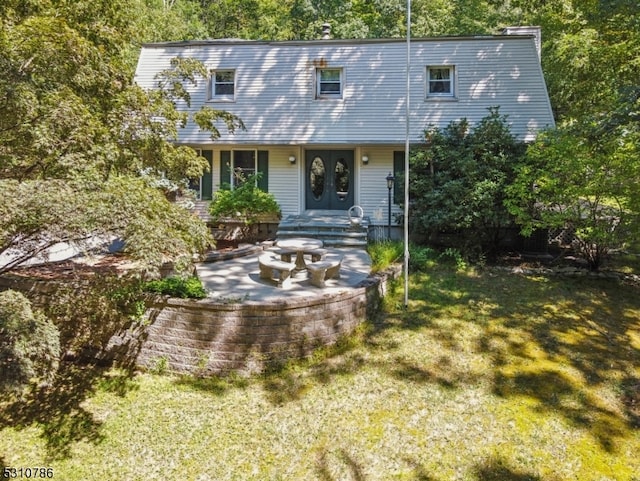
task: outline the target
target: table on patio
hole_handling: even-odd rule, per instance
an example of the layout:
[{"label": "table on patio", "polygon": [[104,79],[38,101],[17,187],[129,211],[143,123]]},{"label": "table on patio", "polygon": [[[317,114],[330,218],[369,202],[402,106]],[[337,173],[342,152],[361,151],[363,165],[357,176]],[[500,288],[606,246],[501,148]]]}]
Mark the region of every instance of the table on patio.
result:
[{"label": "table on patio", "polygon": [[320,253],[324,243],[318,239],[299,237],[301,238],[292,238],[280,240],[276,242],[276,246],[280,249],[282,254],[285,255],[296,253],[296,270],[302,270],[306,269],[306,264],[304,260],[304,255],[307,254],[314,255],[314,253]]}]

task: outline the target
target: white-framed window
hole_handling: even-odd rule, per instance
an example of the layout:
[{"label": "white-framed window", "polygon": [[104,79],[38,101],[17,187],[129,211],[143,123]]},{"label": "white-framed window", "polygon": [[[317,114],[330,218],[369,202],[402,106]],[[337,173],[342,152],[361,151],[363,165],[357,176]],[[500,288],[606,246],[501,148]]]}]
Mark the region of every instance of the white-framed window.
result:
[{"label": "white-framed window", "polygon": [[235,70],[229,69],[213,70],[212,69],[210,77],[209,99],[213,101],[233,101],[235,98]]},{"label": "white-framed window", "polygon": [[342,98],[344,85],[343,84],[343,69],[339,68],[318,68],[316,71],[316,98]]},{"label": "white-framed window", "polygon": [[427,74],[427,97],[434,98],[454,98],[456,94],[455,91],[455,66],[428,66],[426,70]]},{"label": "white-framed window", "polygon": [[232,186],[238,186],[245,182],[252,175],[256,174],[257,168],[257,155],[255,150],[232,150]]}]

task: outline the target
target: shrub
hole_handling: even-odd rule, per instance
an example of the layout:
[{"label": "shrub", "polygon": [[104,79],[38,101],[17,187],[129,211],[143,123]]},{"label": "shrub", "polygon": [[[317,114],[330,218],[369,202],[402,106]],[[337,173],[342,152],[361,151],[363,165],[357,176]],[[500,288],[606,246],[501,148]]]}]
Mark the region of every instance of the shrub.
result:
[{"label": "shrub", "polygon": [[410,248],[409,264],[410,272],[417,271],[426,271],[429,267],[434,265],[438,257],[438,253],[430,247],[412,244],[409,248]]},{"label": "shrub", "polygon": [[30,383],[50,380],[57,370],[60,353],[60,343],[58,329],[39,311],[33,311],[29,300],[22,294],[15,291],[9,290],[0,293],[0,371],[2,375],[0,379],[0,392],[22,392]]},{"label": "shrub", "polygon": [[280,208],[273,194],[263,191],[256,185],[260,174],[255,174],[243,179],[238,173],[239,185],[232,190],[228,189],[223,189],[216,192],[213,201],[211,202],[209,211],[214,220],[218,220],[225,217],[241,219],[248,225],[254,224],[261,216],[270,215],[280,218],[281,214]]},{"label": "shrub", "polygon": [[188,298],[201,299],[206,297],[207,293],[200,280],[194,276],[186,277],[172,276],[163,279],[150,281],[145,284],[144,290],[148,292],[180,298]]},{"label": "shrub", "polygon": [[415,232],[437,237],[442,233],[452,233],[459,245],[455,245],[470,256],[486,253],[492,255],[496,253],[507,228],[513,226],[513,218],[504,206],[505,189],[514,179],[515,169],[524,154],[524,145],[512,135],[506,117],[500,114],[498,108],[489,108],[489,114],[472,127],[466,119],[451,123],[444,129],[430,127],[425,132],[425,146],[412,153],[410,223]]}]

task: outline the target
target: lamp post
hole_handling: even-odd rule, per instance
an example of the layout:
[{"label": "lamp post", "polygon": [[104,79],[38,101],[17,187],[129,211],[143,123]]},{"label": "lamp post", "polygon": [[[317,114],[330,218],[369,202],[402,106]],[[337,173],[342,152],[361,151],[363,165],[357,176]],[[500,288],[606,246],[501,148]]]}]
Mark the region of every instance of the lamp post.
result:
[{"label": "lamp post", "polygon": [[390,171],[386,179],[388,191],[388,239],[391,240],[391,193],[394,183],[395,179],[393,175],[392,175]]}]

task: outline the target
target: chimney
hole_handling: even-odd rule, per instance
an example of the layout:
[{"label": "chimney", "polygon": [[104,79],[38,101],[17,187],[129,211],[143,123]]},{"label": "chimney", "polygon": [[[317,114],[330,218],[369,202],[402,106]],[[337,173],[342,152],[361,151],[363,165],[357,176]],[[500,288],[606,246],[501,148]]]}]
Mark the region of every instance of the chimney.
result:
[{"label": "chimney", "polygon": [[323,40],[327,40],[331,38],[331,25],[328,23],[324,23],[322,26],[322,38]]},{"label": "chimney", "polygon": [[541,55],[541,28],[538,26],[512,26],[504,28],[502,33],[505,35],[531,35],[535,37],[535,44],[539,59],[540,61]]}]

